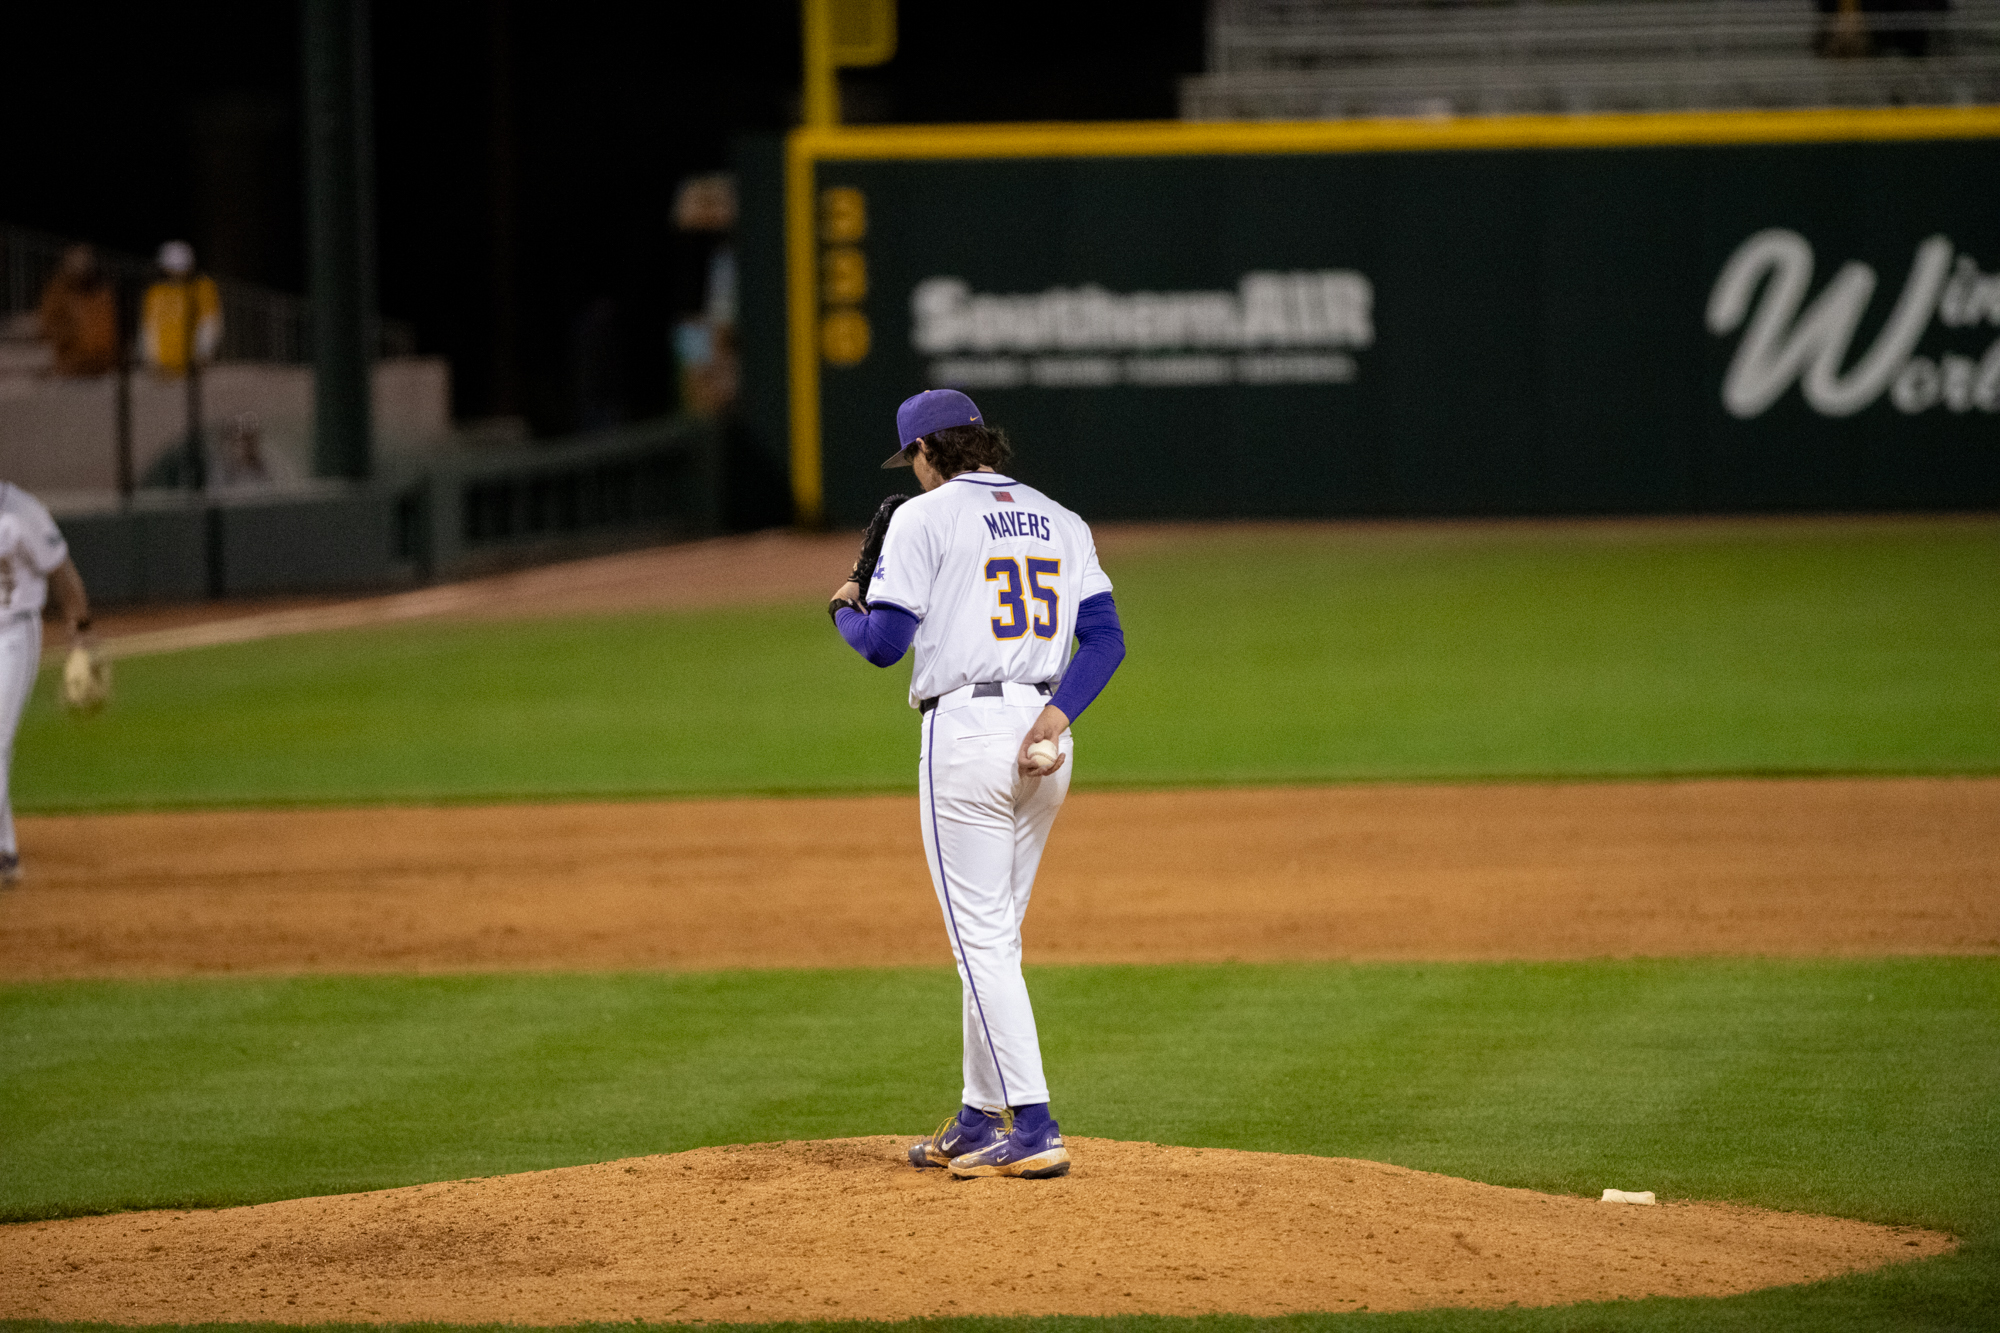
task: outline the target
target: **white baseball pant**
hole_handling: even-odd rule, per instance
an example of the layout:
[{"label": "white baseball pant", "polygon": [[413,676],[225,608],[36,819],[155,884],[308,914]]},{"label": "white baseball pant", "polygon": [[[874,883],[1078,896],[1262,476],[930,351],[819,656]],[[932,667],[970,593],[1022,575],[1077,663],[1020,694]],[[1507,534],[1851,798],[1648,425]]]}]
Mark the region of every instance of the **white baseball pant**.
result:
[{"label": "white baseball pant", "polygon": [[1021,969],[1021,927],[1045,844],[1069,787],[1074,745],[1067,730],[1059,742],[1066,763],[1048,777],[1023,777],[1016,766],[1020,742],[1049,699],[1033,686],[1007,683],[1001,696],[974,697],[972,685],[946,694],[924,718],[919,780],[923,843],[960,976],[962,992],[963,1104],[987,1109],[1049,1102],[1033,1011]]},{"label": "white baseball pant", "polygon": [[11,802],[11,765],[15,736],[26,703],[37,677],[42,638],[42,623],[38,611],[0,612],[0,727],[5,729],[0,735],[0,853],[12,855],[18,852]]}]

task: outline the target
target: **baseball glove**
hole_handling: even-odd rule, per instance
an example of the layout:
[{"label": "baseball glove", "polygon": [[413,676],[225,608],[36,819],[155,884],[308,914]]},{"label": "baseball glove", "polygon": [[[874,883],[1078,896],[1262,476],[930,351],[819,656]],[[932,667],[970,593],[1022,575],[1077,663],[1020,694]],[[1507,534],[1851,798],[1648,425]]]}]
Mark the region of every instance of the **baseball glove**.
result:
[{"label": "baseball glove", "polygon": [[859,586],[858,599],[862,608],[866,610],[868,590],[878,564],[890,521],[897,508],[911,497],[898,493],[883,499],[865,531],[859,554],[849,578]]},{"label": "baseball glove", "polygon": [[85,714],[93,713],[102,708],[109,698],[111,689],[111,665],[94,648],[79,644],[71,649],[64,663],[61,688],[63,703],[72,711]]}]

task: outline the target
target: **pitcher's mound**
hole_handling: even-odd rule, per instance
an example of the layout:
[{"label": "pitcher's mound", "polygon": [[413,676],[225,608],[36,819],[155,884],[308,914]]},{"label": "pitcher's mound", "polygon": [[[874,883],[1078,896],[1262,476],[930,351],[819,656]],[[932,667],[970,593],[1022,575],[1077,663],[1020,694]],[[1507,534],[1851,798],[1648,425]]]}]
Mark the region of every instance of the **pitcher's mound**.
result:
[{"label": "pitcher's mound", "polygon": [[129,1214],[0,1227],[0,1317],[133,1323],[272,1320],[562,1324],[633,1319],[747,1321],[1008,1314],[1249,1313],[1554,1304],[1653,1295],[1718,1296],[1939,1254],[1955,1243],[1938,1233],[1718,1204],[1621,1205],[1508,1189],[1366,1161],[1070,1139],[1077,1166],[1067,1179],[954,1181],[941,1171],[913,1171],[902,1156],[911,1139],[872,1137],[715,1148],[587,1166],[207,1212]]}]

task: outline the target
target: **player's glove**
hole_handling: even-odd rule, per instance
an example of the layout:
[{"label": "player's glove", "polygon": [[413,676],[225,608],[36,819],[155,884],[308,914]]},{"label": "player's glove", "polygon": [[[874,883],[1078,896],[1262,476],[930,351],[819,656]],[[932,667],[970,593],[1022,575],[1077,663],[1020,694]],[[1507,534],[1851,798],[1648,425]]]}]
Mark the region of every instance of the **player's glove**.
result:
[{"label": "player's glove", "polygon": [[859,588],[858,601],[860,610],[866,611],[869,586],[878,565],[888,526],[895,510],[911,497],[898,493],[883,499],[865,531],[858,557],[849,577]]},{"label": "player's glove", "polygon": [[87,714],[97,712],[108,701],[111,690],[111,665],[94,647],[79,643],[68,654],[63,667],[61,689],[63,702],[71,711]]}]

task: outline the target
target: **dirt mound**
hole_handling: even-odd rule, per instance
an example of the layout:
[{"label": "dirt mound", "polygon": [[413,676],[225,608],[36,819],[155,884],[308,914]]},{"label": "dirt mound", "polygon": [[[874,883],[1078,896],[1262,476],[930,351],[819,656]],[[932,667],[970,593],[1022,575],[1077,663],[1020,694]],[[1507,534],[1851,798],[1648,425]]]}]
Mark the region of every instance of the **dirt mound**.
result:
[{"label": "dirt mound", "polygon": [[905,1138],[881,1137],[705,1149],[596,1165],[210,1212],[140,1213],[0,1227],[1,1317],[110,1322],[336,1321],[521,1322],[767,1320],[993,1314],[1246,1313],[1547,1305],[1648,1295],[1719,1296],[1946,1253],[1955,1242],[1939,1233],[1718,1204],[1628,1206],[1499,1187],[1365,1161],[1071,1139],[1078,1165],[1066,1180],[961,1182],[904,1164]]}]

